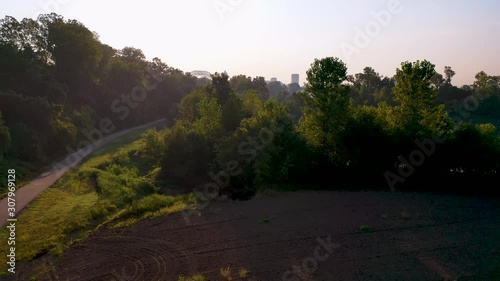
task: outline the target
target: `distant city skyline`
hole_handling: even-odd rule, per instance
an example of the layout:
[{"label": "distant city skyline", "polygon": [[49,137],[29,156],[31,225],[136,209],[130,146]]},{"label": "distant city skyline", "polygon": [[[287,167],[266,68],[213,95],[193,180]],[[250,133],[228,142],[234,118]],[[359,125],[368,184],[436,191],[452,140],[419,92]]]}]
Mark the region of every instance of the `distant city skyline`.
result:
[{"label": "distant city skyline", "polygon": [[[296,83],[302,86],[303,82],[301,85],[300,81],[300,77],[299,74],[291,74],[291,78],[290,81],[284,81],[280,80],[276,77],[271,77],[269,80],[267,76],[263,78],[268,82],[280,82],[285,84]],[[210,78],[210,74],[211,75],[216,73],[211,73],[207,71],[203,70],[194,70],[192,71],[185,71],[186,73],[190,73],[190,74],[199,78]],[[226,73],[230,78],[241,74],[230,74],[225,71],[221,73]],[[294,81],[294,76],[297,75],[297,79]],[[249,76],[253,79],[255,77]],[[298,81],[299,82],[294,82],[296,81]]]},{"label": "distant city skyline", "polygon": [[[420,1],[396,0],[357,0],[349,1],[321,0],[301,1],[297,0],[283,1],[254,0],[250,1],[233,1],[229,9],[222,12],[214,7],[214,0],[151,1],[146,4],[128,0],[118,1],[33,0],[15,1],[0,0],[2,8],[1,18],[7,15],[20,19],[46,13],[55,12],[69,19],[76,19],[98,34],[101,41],[117,49],[130,46],[143,50],[148,60],[157,57],[169,65],[187,72],[196,69],[202,69],[213,73],[226,71],[233,75],[242,74],[250,76],[276,77],[279,81],[290,82],[290,72],[301,74],[301,84],[305,83],[306,72],[315,58],[338,57],[347,64],[349,74],[359,73],[368,65],[384,76],[393,76],[403,61],[429,60],[436,65],[436,70],[442,73],[445,66],[451,66],[457,73],[453,81],[454,85],[472,84],[476,73],[483,71],[491,75],[500,75],[500,20],[500,1],[492,0],[469,1],[465,0],[424,0]],[[386,13],[391,5],[399,4],[397,13]],[[353,55],[346,54],[345,46],[355,46]],[[265,32],[271,28],[277,32]]]}]

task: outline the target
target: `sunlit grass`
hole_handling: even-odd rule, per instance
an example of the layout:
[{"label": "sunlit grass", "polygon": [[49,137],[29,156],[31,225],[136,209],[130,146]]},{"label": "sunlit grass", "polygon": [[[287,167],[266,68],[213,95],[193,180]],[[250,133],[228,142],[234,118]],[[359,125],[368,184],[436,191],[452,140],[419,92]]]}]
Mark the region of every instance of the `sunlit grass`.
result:
[{"label": "sunlit grass", "polygon": [[239,275],[241,279],[246,278],[248,277],[250,272],[249,270],[245,268],[241,268],[239,271]]},{"label": "sunlit grass", "polygon": [[180,212],[187,209],[192,207],[195,202],[195,197],[191,194],[187,194],[189,195],[175,196],[173,197],[174,203],[169,206],[165,206],[165,207],[143,213],[142,216],[138,216],[130,217],[133,211],[130,210],[135,208],[131,206],[128,208],[124,209],[117,213],[114,217],[110,218],[110,221],[118,221],[111,226],[113,228],[119,228],[128,227],[142,220],[147,219],[152,219],[158,217]]},{"label": "sunlit grass", "polygon": [[[81,166],[73,168],[67,173],[52,187],[45,191],[20,214],[16,227],[16,244],[23,246],[16,247],[16,261],[23,261],[30,260],[48,253],[54,255],[61,255],[68,247],[85,238],[97,229],[104,226],[113,228],[130,226],[142,220],[175,213],[193,207],[196,201],[192,194],[176,196],[169,196],[158,194],[154,179],[159,167],[151,167],[145,164],[139,155],[145,144],[141,139],[137,140],[141,135],[138,131],[123,140],[115,143],[109,148],[97,151]],[[9,234],[8,229],[4,228],[0,232],[1,239],[6,239]],[[6,254],[0,260],[4,265],[0,267],[0,272],[6,270]],[[8,246],[5,242],[0,248],[6,253]],[[204,280],[194,276],[199,279],[185,279],[188,280]],[[131,142],[135,137],[136,141]]]},{"label": "sunlit grass", "polygon": [[197,275],[194,275],[190,277],[186,277],[180,276],[178,280],[179,281],[205,281],[205,277],[204,276],[200,274],[195,274]]},{"label": "sunlit grass", "polygon": [[225,278],[225,279],[229,281],[233,280],[232,274],[231,271],[232,271],[230,267],[226,267],[224,268],[220,268],[220,275]]},{"label": "sunlit grass", "polygon": [[[51,249],[55,249],[61,247],[64,240],[76,231],[84,228],[89,225],[91,218],[90,212],[93,206],[97,201],[98,197],[95,192],[79,195],[60,189],[48,189],[31,205],[21,213],[16,224],[16,244],[21,246],[16,247],[16,254],[17,260],[28,260]],[[3,240],[9,234],[7,229],[2,229],[0,232]],[[6,243],[2,248],[7,251]]]},{"label": "sunlit grass", "polygon": [[[249,278],[250,276],[250,270],[249,270],[245,268],[241,267],[238,272],[238,276],[236,280],[242,280],[255,281],[257,280],[253,278]],[[221,267],[219,271],[220,276],[224,278],[226,280],[231,281],[233,280],[232,271],[231,267]],[[180,276],[179,277],[178,281],[204,281],[205,277],[201,274],[197,274],[190,277]],[[217,279],[215,280],[219,280],[221,279]]]},{"label": "sunlit grass", "polygon": [[[90,154],[89,158],[105,155],[111,152],[114,152],[123,147],[126,145],[128,146],[133,142],[134,142],[142,136],[143,133],[152,128],[144,128],[130,133],[115,140],[111,141],[104,146],[96,150]],[[160,127],[158,128],[162,127],[164,126],[158,126]]]}]

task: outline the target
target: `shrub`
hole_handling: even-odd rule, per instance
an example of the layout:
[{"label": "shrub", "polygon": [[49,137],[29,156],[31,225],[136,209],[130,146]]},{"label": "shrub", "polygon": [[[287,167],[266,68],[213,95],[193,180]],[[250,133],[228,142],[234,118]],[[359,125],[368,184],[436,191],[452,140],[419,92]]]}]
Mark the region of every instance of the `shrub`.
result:
[{"label": "shrub", "polygon": [[92,215],[86,210],[89,210],[81,207],[83,206],[77,205],[76,206],[72,208],[68,217],[66,223],[64,227],[64,232],[67,233],[72,233],[76,231],[84,228],[89,224],[90,218]]},{"label": "shrub", "polygon": [[168,196],[156,194],[148,196],[144,198],[133,202],[129,208],[127,209],[127,213],[133,215],[137,215],[142,214],[148,212],[152,212],[160,210],[160,209],[172,206],[176,202],[176,198],[172,196]]},{"label": "shrub", "polygon": [[92,220],[95,220],[104,217],[108,212],[108,211],[105,205],[101,203],[96,203],[98,204],[94,205],[90,211],[90,214],[92,218]]},{"label": "shrub", "polygon": [[178,125],[170,131],[166,138],[166,151],[161,166],[163,174],[168,176],[174,180],[192,183],[191,181],[196,181],[197,178],[204,177],[208,170],[214,156],[213,147],[213,142],[191,130],[187,126]]},{"label": "shrub", "polygon": [[145,144],[142,152],[146,159],[150,161],[153,166],[158,165],[162,159],[165,152],[165,140],[163,134],[155,130],[150,129],[146,131],[143,135],[142,139]]},{"label": "shrub", "polygon": [[39,161],[44,159],[44,155],[41,142],[39,137],[37,133],[33,130],[29,128],[23,123],[17,123],[10,129],[13,146],[11,151],[13,156],[28,161]]},{"label": "shrub", "polygon": [[158,191],[157,187],[152,183],[147,181],[141,180],[136,186],[135,188],[138,194],[144,195],[148,195],[154,193]]},{"label": "shrub", "polygon": [[135,193],[132,188],[125,185],[126,181],[120,177],[116,175],[112,174],[108,172],[101,172],[97,179],[98,186],[100,187],[99,191],[104,198],[109,200],[118,206],[122,206],[131,202],[135,197]]},{"label": "shrub", "polygon": [[243,120],[241,125],[234,134],[221,140],[215,147],[216,154],[215,161],[217,170],[233,174],[231,181],[231,188],[237,189],[238,185],[256,186],[265,183],[280,183],[288,181],[293,174],[298,175],[307,171],[307,163],[304,158],[307,150],[304,142],[294,128],[292,121],[289,117],[286,107],[269,100],[263,110],[258,112],[253,117]]}]

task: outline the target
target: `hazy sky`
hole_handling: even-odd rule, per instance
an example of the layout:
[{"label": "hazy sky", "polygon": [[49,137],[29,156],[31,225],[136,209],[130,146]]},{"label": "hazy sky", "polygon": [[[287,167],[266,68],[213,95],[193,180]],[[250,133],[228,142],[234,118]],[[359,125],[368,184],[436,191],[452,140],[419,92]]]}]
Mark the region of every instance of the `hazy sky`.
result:
[{"label": "hazy sky", "polygon": [[[365,66],[371,66],[380,74],[392,76],[403,61],[411,61],[427,59],[434,63],[440,73],[447,64],[457,72],[453,84],[459,85],[472,83],[477,72],[483,70],[492,75],[500,75],[500,0],[400,0],[400,9],[388,9],[391,0],[186,0],[141,1],[115,0],[26,0],[20,1],[0,0],[0,16],[10,15],[20,19],[44,13],[56,12],[68,19],[76,19],[100,35],[100,41],[118,49],[129,46],[142,49],[148,58],[159,57],[167,64],[185,71],[203,70],[214,72],[228,71],[229,75],[244,74],[252,76],[276,77],[283,82],[289,83],[291,73],[300,73],[300,83],[304,82],[306,71],[314,59],[329,56],[338,57],[347,63],[350,74],[361,72]],[[366,35],[367,41],[355,40],[359,31],[367,28],[372,32]],[[376,21],[374,13],[382,11],[391,18],[387,21]],[[349,56],[341,46],[354,48],[358,51]]]}]

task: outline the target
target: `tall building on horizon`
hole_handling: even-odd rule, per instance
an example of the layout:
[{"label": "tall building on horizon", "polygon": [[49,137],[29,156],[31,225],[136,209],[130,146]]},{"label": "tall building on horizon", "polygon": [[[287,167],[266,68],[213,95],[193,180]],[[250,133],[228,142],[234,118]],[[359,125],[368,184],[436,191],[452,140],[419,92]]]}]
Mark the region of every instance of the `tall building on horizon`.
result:
[{"label": "tall building on horizon", "polygon": [[291,83],[294,83],[299,84],[299,78],[300,78],[299,74],[292,74],[291,77]]},{"label": "tall building on horizon", "polygon": [[276,77],[272,77],[270,80],[270,82],[277,82],[277,78]]}]

